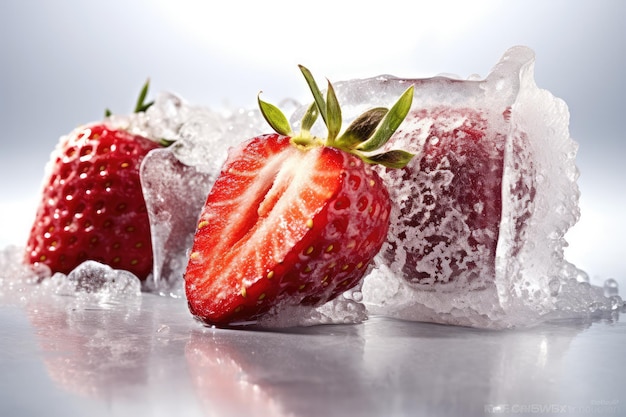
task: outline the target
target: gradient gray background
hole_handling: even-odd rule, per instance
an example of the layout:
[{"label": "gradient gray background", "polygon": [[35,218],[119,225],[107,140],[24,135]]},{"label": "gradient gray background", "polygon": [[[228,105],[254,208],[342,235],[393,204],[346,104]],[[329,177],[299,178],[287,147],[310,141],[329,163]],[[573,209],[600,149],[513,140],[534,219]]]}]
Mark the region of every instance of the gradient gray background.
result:
[{"label": "gradient gray background", "polygon": [[624,118],[626,30],[626,2],[615,0],[428,2],[386,0],[376,7],[362,1],[360,9],[325,0],[311,5],[307,15],[300,2],[268,1],[219,3],[185,0],[87,2],[78,0],[0,0],[0,124],[2,128],[0,158],[0,248],[12,243],[23,245],[34,210],[44,165],[59,136],[80,124],[101,118],[106,106],[117,112],[130,111],[139,87],[148,75],[152,80],[152,91],[174,91],[192,103],[214,107],[253,107],[259,89],[273,102],[285,97],[305,97],[307,92],[295,64],[305,64],[318,75],[334,80],[388,73],[412,78],[450,72],[465,77],[474,74],[485,76],[507,48],[517,44],[528,45],[537,52],[536,83],[569,103],[572,135],[580,144],[579,156],[582,219],[568,235],[567,257],[589,273],[595,283],[612,276],[626,289],[626,222],[624,218]]}]

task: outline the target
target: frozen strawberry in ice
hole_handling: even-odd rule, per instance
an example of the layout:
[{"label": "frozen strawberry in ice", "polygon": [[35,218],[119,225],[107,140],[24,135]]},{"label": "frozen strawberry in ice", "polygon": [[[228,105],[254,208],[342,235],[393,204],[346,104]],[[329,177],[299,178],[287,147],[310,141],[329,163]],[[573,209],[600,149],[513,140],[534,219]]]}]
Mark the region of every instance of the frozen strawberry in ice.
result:
[{"label": "frozen strawberry in ice", "polygon": [[[433,287],[450,288],[461,285],[471,288],[480,288],[491,283],[495,274],[495,261],[502,207],[502,177],[504,161],[504,134],[491,129],[487,115],[479,109],[465,108],[435,107],[415,110],[407,118],[408,130],[401,129],[397,135],[406,137],[407,141],[418,143],[416,158],[405,169],[383,174],[391,181],[402,181],[412,189],[409,198],[397,198],[396,216],[393,216],[394,234],[381,256],[392,261],[400,252],[406,257],[400,270],[409,284],[426,289]],[[422,143],[419,137],[426,137]],[[433,121],[426,124],[422,121]]]},{"label": "frozen strawberry in ice", "polygon": [[411,84],[415,89],[413,105],[403,124],[385,146],[404,149],[416,155],[407,166],[399,170],[376,168],[390,192],[392,207],[388,238],[376,260],[377,267],[365,280],[362,291],[370,312],[409,319],[476,326],[495,327],[527,323],[554,310],[559,301],[558,290],[560,283],[569,280],[576,269],[563,258],[564,234],[578,219],[577,170],[575,164],[576,146],[568,132],[569,113],[564,102],[536,86],[533,77],[534,53],[526,47],[516,47],[509,50],[485,79],[463,80],[440,76],[427,79],[402,79],[388,76],[336,83],[337,96],[357,109],[370,104],[371,97],[387,101]]}]

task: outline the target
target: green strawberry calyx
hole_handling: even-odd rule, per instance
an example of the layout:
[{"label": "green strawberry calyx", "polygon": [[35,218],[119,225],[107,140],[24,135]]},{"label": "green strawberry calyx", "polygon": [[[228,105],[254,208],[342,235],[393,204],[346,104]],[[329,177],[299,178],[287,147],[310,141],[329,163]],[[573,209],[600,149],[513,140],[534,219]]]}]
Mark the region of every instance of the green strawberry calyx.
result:
[{"label": "green strawberry calyx", "polygon": [[[298,147],[305,149],[317,146],[325,146],[337,148],[357,156],[367,163],[372,164],[379,164],[389,168],[402,168],[408,164],[414,155],[403,150],[393,150],[375,153],[379,149],[385,145],[401,124],[410,110],[414,93],[414,87],[410,85],[391,108],[377,107],[371,109],[358,116],[343,132],[341,131],[342,119],[341,109],[332,85],[329,81],[325,99],[323,95],[311,73],[306,67],[300,65],[299,67],[314,97],[314,102],[309,106],[302,119],[300,132],[296,134],[292,131],[289,121],[280,109],[273,105],[262,100],[259,92],[258,103],[262,114],[271,127],[278,133],[290,137],[293,144]],[[327,138],[320,138],[312,135],[310,131],[320,114],[328,131]]]}]

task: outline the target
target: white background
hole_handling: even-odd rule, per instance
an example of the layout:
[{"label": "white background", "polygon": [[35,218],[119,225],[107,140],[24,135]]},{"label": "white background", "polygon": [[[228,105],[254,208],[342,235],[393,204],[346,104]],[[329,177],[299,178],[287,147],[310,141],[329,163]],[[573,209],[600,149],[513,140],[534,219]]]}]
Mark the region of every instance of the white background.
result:
[{"label": "white background", "polygon": [[286,97],[305,97],[306,88],[295,65],[302,63],[318,76],[336,80],[387,74],[409,77],[431,76],[441,73],[485,76],[507,48],[517,44],[529,45],[537,53],[536,78],[539,86],[566,100],[571,110],[571,134],[580,144],[579,156],[582,219],[567,236],[570,245],[566,257],[587,271],[596,283],[613,276],[626,289],[626,223],[623,214],[626,203],[624,180],[624,117],[626,30],[626,3],[619,0],[433,1],[344,2],[323,0],[312,2],[266,0],[222,2],[183,0],[85,2],[78,0],[1,0],[0,5],[0,230],[0,248],[10,244],[23,245],[33,215],[44,165],[59,136],[82,123],[100,119],[106,106],[121,113],[130,111],[140,85],[149,75],[154,91],[174,91],[192,103],[214,107],[254,107],[257,93],[262,89],[267,100],[275,102]]}]

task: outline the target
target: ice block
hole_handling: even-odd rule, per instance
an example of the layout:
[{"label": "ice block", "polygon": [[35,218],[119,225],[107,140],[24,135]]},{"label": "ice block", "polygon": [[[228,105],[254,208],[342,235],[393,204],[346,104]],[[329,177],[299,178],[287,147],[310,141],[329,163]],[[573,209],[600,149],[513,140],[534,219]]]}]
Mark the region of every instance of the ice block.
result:
[{"label": "ice block", "polygon": [[[370,312],[404,319],[483,327],[504,327],[531,323],[547,315],[589,312],[590,303],[598,310],[611,310],[613,302],[576,281],[582,273],[564,259],[565,233],[579,218],[576,157],[577,145],[571,138],[568,130],[569,112],[564,102],[536,85],[534,79],[534,53],[527,47],[515,47],[508,50],[486,78],[465,80],[443,77],[408,79],[386,76],[335,84],[339,101],[351,103],[355,110],[390,100],[412,84],[416,87],[412,111],[389,143],[389,148],[404,148],[417,155],[404,170],[378,170],[391,193],[394,204],[388,241],[377,257],[376,266],[364,282],[362,292]],[[575,287],[576,301],[561,289]]]}]

